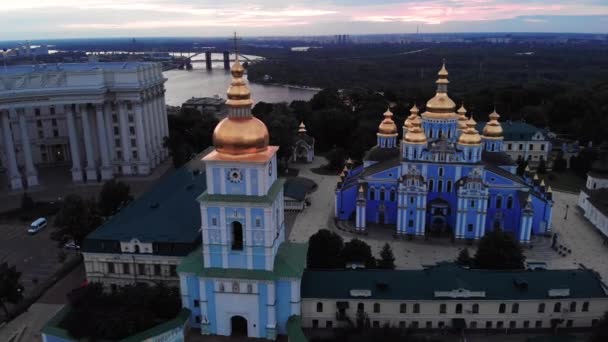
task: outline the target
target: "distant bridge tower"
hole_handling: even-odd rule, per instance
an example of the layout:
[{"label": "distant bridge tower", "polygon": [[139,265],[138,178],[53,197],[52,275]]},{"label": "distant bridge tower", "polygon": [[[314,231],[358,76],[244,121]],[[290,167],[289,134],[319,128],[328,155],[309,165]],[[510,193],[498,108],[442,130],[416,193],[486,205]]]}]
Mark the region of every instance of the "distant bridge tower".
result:
[{"label": "distant bridge tower", "polygon": [[229,51],[224,51],[223,54],[224,69],[226,70],[230,70],[230,64]]},{"label": "distant bridge tower", "polygon": [[211,70],[212,68],[211,51],[205,51],[205,55],[206,67],[207,70]]}]

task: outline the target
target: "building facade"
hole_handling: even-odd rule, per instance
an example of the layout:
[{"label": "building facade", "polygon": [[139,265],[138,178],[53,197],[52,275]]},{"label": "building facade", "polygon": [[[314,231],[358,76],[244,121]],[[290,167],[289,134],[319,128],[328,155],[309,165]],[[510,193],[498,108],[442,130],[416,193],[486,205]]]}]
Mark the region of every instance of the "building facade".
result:
[{"label": "building facade", "polygon": [[203,158],[206,170],[207,190],[199,196],[202,248],[192,253],[178,268],[183,307],[192,310],[191,325],[201,329],[201,334],[236,335],[273,339],[279,334],[285,334],[289,317],[300,313],[300,283],[305,261],[306,245],[285,243],[283,180],[277,177],[277,146],[269,146],[269,135],[265,124],[251,114],[252,102],[249,89],[243,78],[244,69],[237,58],[231,70],[233,78],[227,93],[228,116],[217,125],[213,134],[214,150]]},{"label": "building facade", "polygon": [[608,239],[608,144],[604,143],[599,148],[599,159],[594,162],[588,174],[585,188],[580,191],[578,202],[578,206],[582,209],[586,218],[603,234],[605,239]]},{"label": "building facade", "polygon": [[127,62],[123,63],[86,63],[47,65],[10,66],[0,72],[0,87],[1,165],[6,168],[11,190],[16,190],[39,185],[38,166],[65,164],[71,165],[71,177],[74,182],[96,182],[110,179],[117,175],[146,175],[169,155],[163,145],[163,137],[168,136],[168,127],[164,96],[164,81],[161,65],[153,63]]},{"label": "building facade", "polygon": [[315,138],[309,135],[308,134],[303,120],[299,125],[297,134],[294,140],[292,151],[291,162],[297,162],[312,163],[314,159],[315,155]]},{"label": "building facade", "polygon": [[512,233],[519,242],[529,243],[532,235],[551,232],[552,193],[543,183],[529,173],[522,178],[515,175],[516,167],[514,162],[503,150],[503,130],[496,111],[490,114],[481,134],[475,129],[476,123],[471,116],[467,120],[465,107],[456,110],[455,104],[447,95],[448,75],[445,65],[439,72],[436,96],[427,102],[426,110],[421,116],[417,107],[413,107],[410,115],[403,124],[403,139],[398,141],[397,126],[389,109],[385,114],[377,132],[377,145],[368,151],[361,166],[356,167],[349,163],[340,177],[335,192],[335,217],[340,220],[354,222],[356,232],[365,233],[369,224],[392,225],[397,236],[419,236],[448,234],[456,239],[479,240],[488,230],[499,229]]}]

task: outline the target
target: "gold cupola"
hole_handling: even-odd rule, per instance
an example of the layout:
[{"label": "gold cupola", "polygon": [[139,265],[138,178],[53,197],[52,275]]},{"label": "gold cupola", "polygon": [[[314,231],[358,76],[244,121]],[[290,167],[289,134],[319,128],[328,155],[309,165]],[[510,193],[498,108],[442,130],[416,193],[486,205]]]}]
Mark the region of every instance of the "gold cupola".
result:
[{"label": "gold cupola", "polygon": [[419,112],[419,111],[418,107],[414,104],[412,108],[410,110],[410,114],[406,119],[404,122],[403,128],[404,134],[411,128],[411,122],[414,118],[418,116]]},{"label": "gold cupola", "polygon": [[466,121],[467,128],[463,131],[458,140],[458,144],[465,145],[481,145],[481,137],[478,132],[475,128],[476,123],[472,116]]},{"label": "gold cupola", "polygon": [[303,122],[302,120],[301,122],[298,129],[298,134],[301,135],[306,135],[307,133],[306,127],[304,123]]},{"label": "gold cupola", "polygon": [[395,123],[392,118],[393,114],[390,110],[390,108],[387,108],[387,111],[383,114],[384,118],[380,124],[378,130],[378,135],[389,136],[397,135],[397,127]]},{"label": "gold cupola", "polygon": [[448,76],[448,72],[445,66],[445,62],[444,60],[442,67],[438,73],[438,80],[436,81],[437,87],[436,95],[427,102],[426,107],[426,112],[421,116],[425,117],[439,119],[452,118],[456,117],[455,109],[456,105],[452,99],[447,95],[447,87],[449,83]]},{"label": "gold cupola", "polygon": [[427,139],[425,134],[421,127],[422,123],[420,118],[417,114],[411,121],[411,125],[404,137],[404,142],[412,144],[427,144]]},{"label": "gold cupola", "polygon": [[467,123],[466,125],[467,119],[466,114],[467,112],[463,104],[460,107],[457,112],[458,114],[458,130],[462,131],[466,129],[467,127]]},{"label": "gold cupola", "polygon": [[489,116],[489,120],[486,124],[483,129],[483,137],[487,139],[491,139],[502,140],[503,138],[503,130],[501,125],[498,120],[500,116],[496,111],[496,108]]},{"label": "gold cupola", "polygon": [[228,109],[228,113],[227,117],[220,121],[213,132],[213,143],[218,153],[225,155],[238,156],[263,152],[267,150],[269,143],[269,135],[268,130],[264,123],[251,114],[251,108],[253,104],[250,91],[243,77],[245,70],[239,61],[237,52],[235,61],[231,68],[232,80],[227,91],[227,98],[226,105]]}]

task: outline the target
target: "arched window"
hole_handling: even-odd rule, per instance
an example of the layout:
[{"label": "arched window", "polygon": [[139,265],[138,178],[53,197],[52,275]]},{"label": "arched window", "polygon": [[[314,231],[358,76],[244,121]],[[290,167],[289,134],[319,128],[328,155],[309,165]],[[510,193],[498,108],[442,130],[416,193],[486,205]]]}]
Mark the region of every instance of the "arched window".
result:
[{"label": "arched window", "polygon": [[435,180],[431,179],[430,178],[429,183],[428,191],[434,191],[434,181]]},{"label": "arched window", "polygon": [[316,312],[322,313],[323,311],[323,303],[319,302],[317,302],[316,307]]},{"label": "arched window", "polygon": [[429,137],[432,138],[433,138],[433,130],[434,129],[430,128],[429,133]]},{"label": "arched window", "polygon": [[468,153],[468,160],[472,160],[472,153],[470,150]]},{"label": "arched window", "polygon": [[232,285],[232,292],[235,293],[239,293],[240,291],[240,284],[237,282],[233,282]]},{"label": "arched window", "polygon": [[369,200],[375,200],[375,190],[372,186],[369,191]]},{"label": "arched window", "polygon": [[575,302],[571,302],[570,305],[569,311],[572,312],[576,312],[577,307],[577,303]]},{"label": "arched window", "polygon": [[506,309],[506,304],[502,303],[501,303],[499,307],[499,313],[505,313]]},{"label": "arched window", "polygon": [[242,225],[241,223],[237,221],[233,221],[231,225],[232,227],[232,250],[243,250],[243,230]]},{"label": "arched window", "polygon": [[379,199],[380,201],[384,201],[385,199],[385,192],[384,188],[381,188],[380,190]]},{"label": "arched window", "polygon": [[507,199],[507,209],[511,209],[513,206],[513,198],[510,194]]},{"label": "arched window", "polygon": [[455,308],[455,313],[459,314],[462,313],[462,304],[460,303],[458,303]]},{"label": "arched window", "polygon": [[441,180],[438,181],[438,186],[437,190],[438,192],[442,192],[443,190],[443,181]]},{"label": "arched window", "polygon": [[561,304],[562,303],[558,302],[554,304],[554,309],[552,310],[556,313],[561,312]]},{"label": "arched window", "polygon": [[416,159],[417,157],[417,150],[415,149],[413,149],[413,158]]},{"label": "arched window", "polygon": [[380,304],[378,303],[374,303],[373,308],[374,313],[380,313]]},{"label": "arched window", "polygon": [[473,304],[472,309],[472,313],[476,314],[479,313],[479,304]]},{"label": "arched window", "polygon": [[395,201],[395,196],[396,194],[394,189],[391,189],[390,192],[390,201],[393,202]]},{"label": "arched window", "polygon": [[138,254],[140,253],[140,249],[139,245],[135,245],[134,249],[134,253]]},{"label": "arched window", "polygon": [[519,305],[518,303],[514,303],[512,306],[512,313],[518,313],[519,311]]},{"label": "arched window", "polygon": [[502,208],[502,195],[501,197],[500,195],[496,197],[496,208]]},{"label": "arched window", "polygon": [[446,193],[447,192],[451,192],[452,190],[452,181],[447,181]]},{"label": "arched window", "polygon": [[447,138],[451,138],[451,130],[448,130],[447,133]]},{"label": "arched window", "polygon": [[440,308],[439,313],[442,314],[446,313],[447,309],[447,305],[445,304],[440,304]]},{"label": "arched window", "polygon": [[363,312],[364,310],[364,304],[362,303],[358,303],[357,307],[357,311],[359,312]]},{"label": "arched window", "polygon": [[444,173],[444,171],[443,167],[441,167],[438,169],[438,173],[439,177],[443,177]]},{"label": "arched window", "polygon": [[403,303],[401,304],[400,305],[400,313],[406,313],[407,311],[407,305]]}]

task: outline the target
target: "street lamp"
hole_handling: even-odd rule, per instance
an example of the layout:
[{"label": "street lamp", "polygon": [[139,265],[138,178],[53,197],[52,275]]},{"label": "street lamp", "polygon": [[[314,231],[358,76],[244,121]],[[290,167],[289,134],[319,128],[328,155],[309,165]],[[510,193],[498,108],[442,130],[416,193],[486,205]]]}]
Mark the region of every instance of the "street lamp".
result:
[{"label": "street lamp", "polygon": [[569,205],[566,205],[566,209],[565,213],[564,220],[567,220],[568,211],[569,207]]}]

